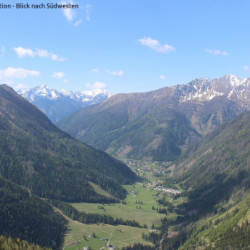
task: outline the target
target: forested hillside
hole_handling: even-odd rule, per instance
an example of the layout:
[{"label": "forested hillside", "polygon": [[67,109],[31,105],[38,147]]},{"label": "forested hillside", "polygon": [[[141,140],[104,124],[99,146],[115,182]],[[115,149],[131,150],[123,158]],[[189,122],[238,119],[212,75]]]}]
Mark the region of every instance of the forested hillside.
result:
[{"label": "forested hillside", "polygon": [[[220,249],[228,245],[233,249],[248,246],[250,237],[250,228],[249,226],[250,216],[250,131],[250,112],[246,112],[221,127],[207,136],[200,142],[185,153],[177,163],[171,177],[166,178],[164,186],[177,185],[182,188],[182,192],[181,196],[187,200],[174,208],[179,215],[174,222],[163,221],[162,232],[164,249],[185,249],[188,247],[196,247],[200,246],[207,247],[211,246]],[[168,234],[169,230],[179,232],[175,236],[169,238]]]},{"label": "forested hillside", "polygon": [[246,112],[230,122],[221,127],[206,137],[197,145],[188,151],[180,160],[175,169],[173,175],[176,179],[182,188],[190,192],[190,198],[194,199],[197,206],[197,199],[201,202],[204,201],[204,210],[208,203],[210,207],[214,205],[222,199],[227,199],[239,188],[242,190],[248,190],[250,186],[250,112]]},{"label": "forested hillside", "polygon": [[[55,249],[59,248],[63,241],[64,234],[66,230],[66,220],[59,214],[55,212],[51,206],[32,194],[28,190],[0,177],[0,235],[13,238],[17,238],[38,244],[38,245]],[[25,243],[5,239],[0,237],[0,247],[8,244],[9,248],[4,249],[16,249],[11,247],[11,245],[29,245]]]},{"label": "forested hillside", "polygon": [[[120,184],[131,183],[136,180],[136,175],[124,164],[102,152],[79,142],[60,130],[51,123],[45,115],[34,106],[18,95],[10,88],[5,85],[0,85],[0,173],[3,177],[11,180],[16,183],[27,187],[33,193],[43,197],[68,201],[114,201],[118,198],[124,198],[126,193]],[[98,185],[116,198],[108,197],[98,194],[89,183],[90,181]]]},{"label": "forested hillside", "polygon": [[[137,94],[119,94],[110,98],[102,103],[88,107],[77,112],[59,122],[58,126],[80,140],[85,142],[99,149],[103,150],[120,158],[127,158],[164,161],[175,160],[181,155],[181,146],[187,146],[193,141],[197,140],[201,136],[192,128],[190,123],[183,114],[175,110],[170,106],[164,104],[164,94],[173,90],[166,90],[161,94],[152,92]],[[155,94],[158,98],[153,98]]]}]

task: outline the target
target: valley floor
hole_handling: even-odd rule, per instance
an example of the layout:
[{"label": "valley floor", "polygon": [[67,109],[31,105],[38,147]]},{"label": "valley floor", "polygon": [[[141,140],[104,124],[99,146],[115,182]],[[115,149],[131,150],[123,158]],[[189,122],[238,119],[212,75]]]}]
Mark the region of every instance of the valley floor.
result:
[{"label": "valley floor", "polygon": [[[85,224],[69,219],[69,230],[65,238],[64,245],[64,249],[83,249],[85,246],[95,250],[102,249],[113,249],[106,246],[110,245],[120,249],[126,246],[132,245],[135,243],[141,243],[147,245],[152,245],[152,243],[143,239],[142,236],[143,233],[147,233],[158,230],[153,228],[159,227],[163,218],[166,217],[166,213],[159,213],[157,208],[164,208],[164,206],[159,204],[157,201],[164,192],[159,187],[159,183],[157,183],[158,189],[156,191],[155,174],[161,174],[161,172],[166,170],[165,166],[159,166],[158,164],[148,163],[137,161],[137,163],[132,164],[131,168],[145,178],[143,181],[132,185],[125,185],[124,187],[128,192],[126,199],[120,203],[111,204],[93,203],[71,203],[78,211],[82,212],[106,215],[110,215],[115,218],[121,218],[125,220],[135,220],[143,227],[139,228],[121,225],[115,226],[103,224]],[[169,219],[176,217],[176,214],[170,214],[167,215]]]},{"label": "valley floor", "polygon": [[[105,215],[109,215],[115,218],[121,218],[125,220],[134,220],[138,222],[141,227],[133,227],[121,225],[115,226],[103,224],[85,224],[69,219],[69,229],[65,237],[64,245],[64,249],[74,250],[83,249],[103,250],[110,249],[120,249],[138,242],[145,245],[152,245],[151,241],[146,241],[144,236],[153,232],[159,235],[161,222],[163,218],[167,218],[167,226],[165,238],[157,241],[162,244],[175,246],[175,238],[179,242],[182,230],[188,233],[188,237],[182,243],[181,249],[187,249],[198,244],[212,246],[215,250],[217,245],[224,242],[228,235],[243,233],[243,238],[238,240],[250,240],[249,230],[250,214],[250,196],[247,192],[242,199],[236,202],[237,197],[232,197],[229,201],[216,205],[221,208],[220,212],[207,214],[206,216],[198,219],[192,220],[189,214],[179,214],[177,207],[184,204],[188,201],[186,195],[177,195],[183,191],[178,185],[170,183],[168,190],[164,185],[164,180],[160,176],[170,176],[172,167],[170,163],[163,163],[139,161],[129,161],[128,165],[140,176],[143,177],[141,181],[133,185],[125,185],[124,187],[128,193],[127,198],[119,203],[110,204],[94,203],[69,203],[76,209],[81,212]],[[185,224],[184,217],[189,224]],[[174,247],[169,249],[179,249]]]},{"label": "valley floor", "polygon": [[116,226],[101,224],[83,224],[69,219],[69,231],[65,238],[64,249],[78,249],[88,245],[92,249],[99,249],[103,247],[105,249],[108,243],[120,248],[126,246],[131,245],[134,243],[142,243],[151,245],[151,243],[142,239],[142,233],[148,233],[151,229],[152,225],[159,225],[164,215],[159,213],[151,208],[157,206],[157,192],[145,186],[141,183],[136,183],[138,184],[125,186],[129,193],[126,199],[123,203],[110,204],[92,203],[75,203],[71,204],[79,211],[109,215],[113,216],[115,218],[120,218],[138,221],[144,228],[139,228],[120,225]]}]

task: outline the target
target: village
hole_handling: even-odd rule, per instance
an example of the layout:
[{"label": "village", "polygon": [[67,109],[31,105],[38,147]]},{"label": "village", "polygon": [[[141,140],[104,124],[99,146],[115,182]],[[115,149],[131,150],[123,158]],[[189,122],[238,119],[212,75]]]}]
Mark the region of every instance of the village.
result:
[{"label": "village", "polygon": [[161,177],[166,175],[170,173],[169,167],[171,166],[171,162],[158,162],[156,161],[152,162],[148,161],[136,160],[129,159],[124,162],[138,175],[138,176],[142,178],[143,182],[143,185],[145,185],[150,188],[156,191],[176,195],[181,193],[179,190],[167,187],[163,187],[163,180]]}]

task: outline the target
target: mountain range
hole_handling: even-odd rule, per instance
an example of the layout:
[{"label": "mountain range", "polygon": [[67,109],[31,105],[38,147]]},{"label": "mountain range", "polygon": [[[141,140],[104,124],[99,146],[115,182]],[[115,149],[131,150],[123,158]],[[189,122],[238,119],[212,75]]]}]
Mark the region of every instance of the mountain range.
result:
[{"label": "mountain range", "polygon": [[210,79],[206,78],[196,79],[186,84],[172,86],[149,92],[144,93],[122,94],[114,95],[101,103],[89,106],[74,113],[61,120],[57,124],[60,128],[69,133],[78,139],[94,147],[105,151],[119,158],[125,158],[140,159],[162,161],[171,161],[177,159],[186,148],[222,124],[232,119],[241,113],[250,109],[250,79],[242,79],[233,75],[227,75],[217,79]]},{"label": "mountain range", "polygon": [[28,89],[20,89],[16,92],[21,95],[30,102],[36,106],[47,115],[50,120],[55,123],[63,118],[68,115],[80,109],[99,102],[103,101],[111,96],[111,93],[105,90],[98,89],[90,91],[71,91],[63,89],[62,90],[58,90],[50,88],[44,84]]}]

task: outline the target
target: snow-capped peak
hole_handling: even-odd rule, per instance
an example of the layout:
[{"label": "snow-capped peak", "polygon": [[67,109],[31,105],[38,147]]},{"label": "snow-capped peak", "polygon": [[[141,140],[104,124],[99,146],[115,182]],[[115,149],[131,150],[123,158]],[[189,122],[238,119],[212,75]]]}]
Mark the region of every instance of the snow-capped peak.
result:
[{"label": "snow-capped peak", "polygon": [[53,89],[44,84],[41,84],[41,85],[28,89],[21,90],[17,90],[17,92],[23,96],[31,102],[38,98],[42,98],[40,97],[46,98],[50,100],[55,100],[61,98],[68,98],[76,100],[80,100],[85,101],[87,97],[88,102],[89,101],[98,96],[102,96],[107,98],[111,96],[111,94],[107,90],[97,89],[89,91],[72,91],[64,89],[59,90]]},{"label": "snow-capped peak", "polygon": [[201,102],[202,101],[207,101],[211,100],[215,97],[220,96],[224,96],[230,100],[245,100],[250,98],[250,79],[245,78],[241,78],[237,76],[233,75],[227,75],[221,78],[215,79],[204,78],[196,79],[187,84],[179,85],[175,92],[180,102],[197,101]]},{"label": "snow-capped peak", "polygon": [[101,102],[110,97],[112,95],[106,90],[97,89],[90,91],[72,91],[64,89],[59,90],[53,89],[49,87],[42,83],[41,85],[28,89],[17,90],[17,92],[29,101],[37,106],[41,110],[48,115],[49,118],[54,122],[56,122],[67,115],[84,107]]},{"label": "snow-capped peak", "polygon": [[244,84],[245,81],[246,83],[247,79],[248,78],[241,78],[235,75],[229,74],[224,77],[224,78],[229,81],[229,83],[233,86],[238,86]]},{"label": "snow-capped peak", "polygon": [[40,85],[29,89],[17,90],[18,93],[24,97],[29,101],[33,103],[41,99],[53,101],[51,100],[66,100],[66,99],[74,101],[81,103],[86,103],[86,105],[94,104],[106,99],[110,97],[112,94],[107,91],[108,90],[97,89],[89,91],[72,91],[64,89],[59,90],[53,89],[49,87],[45,84]]}]

